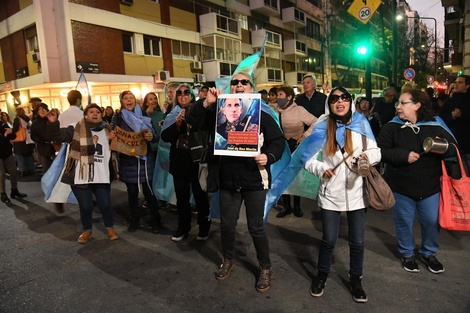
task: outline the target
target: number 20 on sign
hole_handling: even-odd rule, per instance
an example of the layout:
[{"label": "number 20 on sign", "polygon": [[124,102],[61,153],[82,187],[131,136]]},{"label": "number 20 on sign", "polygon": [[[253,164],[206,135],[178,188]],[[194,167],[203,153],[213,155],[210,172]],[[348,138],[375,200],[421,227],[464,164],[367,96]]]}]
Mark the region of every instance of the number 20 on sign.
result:
[{"label": "number 20 on sign", "polygon": [[379,6],[380,6],[381,2],[380,0],[355,0],[350,7],[349,6],[348,13],[349,13],[364,24],[368,22]]}]

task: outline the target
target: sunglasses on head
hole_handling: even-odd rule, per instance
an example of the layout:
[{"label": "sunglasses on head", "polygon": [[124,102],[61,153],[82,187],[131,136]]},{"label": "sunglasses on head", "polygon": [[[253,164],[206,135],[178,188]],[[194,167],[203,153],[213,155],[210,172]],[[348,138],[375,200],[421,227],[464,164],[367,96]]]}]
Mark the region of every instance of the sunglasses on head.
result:
[{"label": "sunglasses on head", "polygon": [[232,79],[234,80],[231,80],[231,85],[234,86],[238,85],[240,83],[244,86],[248,85],[249,83],[250,85],[250,80],[244,79],[240,80],[236,79]]},{"label": "sunglasses on head", "polygon": [[176,91],[176,95],[180,96],[184,94],[185,95],[190,95],[190,90],[188,89],[184,90],[178,90]]},{"label": "sunglasses on head", "polygon": [[351,100],[351,96],[348,94],[346,93],[344,93],[340,95],[330,95],[328,101],[330,104],[334,104],[337,103],[340,98],[341,98],[342,101],[346,102],[350,102]]}]

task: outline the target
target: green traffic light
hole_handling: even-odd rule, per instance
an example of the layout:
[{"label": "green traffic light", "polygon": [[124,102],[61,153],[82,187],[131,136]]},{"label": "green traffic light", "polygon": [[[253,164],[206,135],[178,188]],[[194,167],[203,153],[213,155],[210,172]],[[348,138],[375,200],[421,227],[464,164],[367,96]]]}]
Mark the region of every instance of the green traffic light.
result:
[{"label": "green traffic light", "polygon": [[361,55],[366,55],[368,51],[367,47],[362,45],[363,46],[359,46],[357,49],[357,53]]}]

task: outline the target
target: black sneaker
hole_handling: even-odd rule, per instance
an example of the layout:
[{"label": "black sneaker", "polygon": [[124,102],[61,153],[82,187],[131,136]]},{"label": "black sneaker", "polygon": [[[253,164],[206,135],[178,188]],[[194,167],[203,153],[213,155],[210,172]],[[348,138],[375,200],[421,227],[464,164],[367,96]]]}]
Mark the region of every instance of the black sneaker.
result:
[{"label": "black sneaker", "polygon": [[319,297],[323,295],[325,286],[326,284],[327,277],[328,275],[321,272],[318,273],[318,274],[313,280],[309,291],[311,296],[315,297]]},{"label": "black sneaker", "polygon": [[175,242],[177,242],[181,241],[187,237],[188,236],[188,232],[181,231],[180,229],[177,229],[173,235],[172,234],[171,240]]},{"label": "black sneaker", "polygon": [[443,273],[445,270],[443,266],[437,259],[435,255],[431,255],[428,257],[421,256],[421,258],[422,262],[426,265],[429,271],[435,274]]},{"label": "black sneaker", "polygon": [[416,273],[420,272],[420,270],[417,262],[414,256],[410,256],[412,257],[404,257],[401,259],[402,265],[405,270],[409,272]]},{"label": "black sneaker", "polygon": [[360,276],[354,275],[350,277],[350,286],[353,300],[358,303],[366,303],[368,300],[367,296],[363,288],[361,283],[362,279]]}]

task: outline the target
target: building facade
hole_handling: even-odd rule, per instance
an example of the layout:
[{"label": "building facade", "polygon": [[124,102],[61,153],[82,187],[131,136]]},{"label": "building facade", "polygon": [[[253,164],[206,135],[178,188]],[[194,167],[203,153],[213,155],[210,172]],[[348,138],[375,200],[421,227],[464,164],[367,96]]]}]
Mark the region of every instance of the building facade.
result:
[{"label": "building facade", "polygon": [[[85,0],[2,0],[0,14],[0,109],[12,112],[16,105],[27,106],[29,98],[38,97],[51,106],[63,110],[68,108],[66,97],[68,91],[75,88],[82,69],[89,84],[92,101],[102,106],[119,107],[119,92],[131,89],[139,99],[150,91],[156,91],[163,103],[167,82],[180,82],[213,85],[216,78],[231,74],[243,58],[259,50],[267,37],[264,53],[255,74],[257,89],[266,89],[272,86],[286,84],[300,88],[303,75],[313,72],[318,80],[318,88],[327,90],[340,83],[354,92],[364,90],[364,65],[353,58],[354,43],[351,38],[344,37],[344,28],[356,34],[360,24],[347,14],[348,1],[332,0],[114,0],[105,1]],[[383,3],[371,21],[373,32],[385,34],[370,39],[376,46],[372,61],[373,90],[381,90],[391,82],[391,45],[387,43],[386,32],[392,28],[388,21],[393,1],[383,1]],[[349,50],[344,54],[345,44]]]}]

